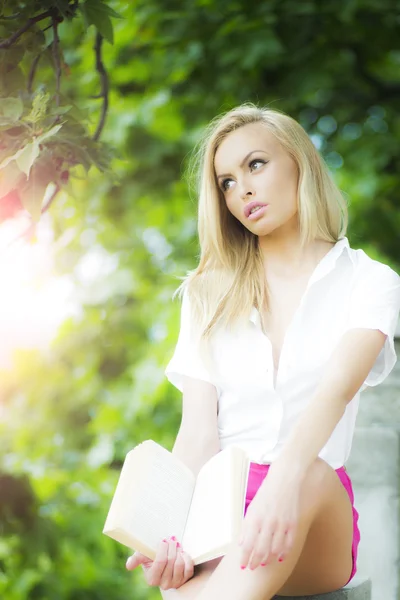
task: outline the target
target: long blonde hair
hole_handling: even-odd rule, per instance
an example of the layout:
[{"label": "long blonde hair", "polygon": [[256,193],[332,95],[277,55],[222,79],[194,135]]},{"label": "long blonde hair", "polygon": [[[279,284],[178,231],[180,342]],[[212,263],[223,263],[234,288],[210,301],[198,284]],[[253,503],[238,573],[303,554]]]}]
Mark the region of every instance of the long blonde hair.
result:
[{"label": "long blonde hair", "polygon": [[251,103],[245,103],[213,119],[207,127],[191,158],[189,173],[194,178],[198,199],[198,230],[200,249],[200,259],[197,268],[188,272],[174,294],[183,297],[186,293],[190,301],[193,335],[197,336],[201,354],[206,361],[209,340],[219,327],[233,327],[248,319],[253,305],[260,311],[261,323],[264,330],[263,314],[268,308],[268,290],[262,257],[257,236],[248,230],[229,212],[222,193],[217,184],[214,163],[215,151],[229,133],[247,124],[258,123],[272,133],[297,164],[299,173],[298,196],[298,214],[301,246],[305,246],[316,238],[335,243],[346,234],[348,219],[347,202],[332,178],[327,166],[304,129],[297,121],[279,110],[259,107]]}]

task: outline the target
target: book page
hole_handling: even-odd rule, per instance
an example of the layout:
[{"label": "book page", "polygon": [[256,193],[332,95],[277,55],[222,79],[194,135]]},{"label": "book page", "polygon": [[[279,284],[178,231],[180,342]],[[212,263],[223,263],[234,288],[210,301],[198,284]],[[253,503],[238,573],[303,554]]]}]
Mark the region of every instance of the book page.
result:
[{"label": "book page", "polygon": [[198,475],[183,539],[183,547],[191,555],[194,560],[198,557],[212,553],[217,549],[223,554],[231,542],[237,529],[235,525],[242,515],[235,513],[243,507],[242,495],[244,483],[242,464],[246,457],[244,452],[240,448],[228,447],[210,459],[202,468]]},{"label": "book page", "polygon": [[[120,533],[124,532],[132,539],[136,539],[146,546],[156,550],[159,543],[165,536],[176,535],[178,539],[182,540],[185,525],[195,485],[195,478],[193,473],[171,453],[161,446],[150,440],[139,445],[127,455],[104,529],[104,533],[124,543],[127,537]],[[117,536],[124,539],[119,540]]]},{"label": "book page", "polygon": [[235,469],[235,475],[233,485],[235,486],[233,508],[234,513],[233,534],[233,541],[238,542],[242,528],[242,524],[244,517],[245,505],[247,488],[250,468],[250,459],[247,454],[243,458],[241,467],[238,466],[236,479],[236,466]]}]

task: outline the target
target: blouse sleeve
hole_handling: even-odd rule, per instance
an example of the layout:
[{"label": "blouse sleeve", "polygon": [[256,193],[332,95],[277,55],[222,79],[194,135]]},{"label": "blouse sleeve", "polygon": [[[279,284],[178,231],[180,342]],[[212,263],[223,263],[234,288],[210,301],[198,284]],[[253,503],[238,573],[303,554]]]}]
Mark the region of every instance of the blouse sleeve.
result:
[{"label": "blouse sleeve", "polygon": [[364,383],[362,389],[368,386],[375,386],[383,382],[395,366],[397,359],[394,342],[395,333],[399,318],[400,304],[400,277],[392,268],[379,262],[377,267],[370,270],[359,278],[353,290],[350,307],[349,328],[359,328],[378,329],[387,336],[384,345]]},{"label": "blouse sleeve", "polygon": [[185,375],[197,379],[203,380],[215,385],[210,373],[200,355],[198,348],[198,344],[192,334],[191,324],[190,302],[186,289],[182,298],[180,324],[180,329],[177,343],[173,355],[168,364],[165,370],[165,375],[170,382],[182,392],[183,388],[182,376]]}]

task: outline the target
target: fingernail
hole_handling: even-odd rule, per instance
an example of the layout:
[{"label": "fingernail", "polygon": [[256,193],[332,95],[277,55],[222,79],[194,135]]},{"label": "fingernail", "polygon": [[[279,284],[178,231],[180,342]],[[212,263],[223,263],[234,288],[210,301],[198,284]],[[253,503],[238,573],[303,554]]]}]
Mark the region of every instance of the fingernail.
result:
[{"label": "fingernail", "polygon": [[282,562],[284,559],[280,557],[278,560],[280,562]]},{"label": "fingernail", "polygon": [[171,540],[174,541],[176,541],[176,537],[175,536],[171,536]]},{"label": "fingernail", "polygon": [[181,545],[178,541],[177,543],[177,546],[178,548],[182,546]]},{"label": "fingernail", "polygon": [[132,562],[132,556],[128,557],[128,558],[126,562],[126,568],[129,568]]},{"label": "fingernail", "polygon": [[240,567],[242,570],[246,568],[246,566],[245,565],[241,565]]},{"label": "fingernail", "polygon": [[161,541],[166,542],[167,542],[167,539],[164,539]]},{"label": "fingernail", "polygon": [[261,566],[266,566],[266,563],[260,563]]}]

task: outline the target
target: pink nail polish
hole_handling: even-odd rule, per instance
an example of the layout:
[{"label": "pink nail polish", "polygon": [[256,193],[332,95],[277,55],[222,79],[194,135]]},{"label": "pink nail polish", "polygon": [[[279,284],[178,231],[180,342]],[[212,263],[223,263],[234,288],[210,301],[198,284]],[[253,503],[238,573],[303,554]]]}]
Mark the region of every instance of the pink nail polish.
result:
[{"label": "pink nail polish", "polygon": [[175,536],[171,536],[171,540],[174,541],[176,541],[176,537]]},{"label": "pink nail polish", "polygon": [[178,541],[177,543],[177,546],[178,548],[182,546],[181,545]]},{"label": "pink nail polish", "polygon": [[261,563],[260,562],[261,566],[266,566],[266,563]]},{"label": "pink nail polish", "polygon": [[280,557],[278,560],[279,562],[283,562],[284,559]]}]

